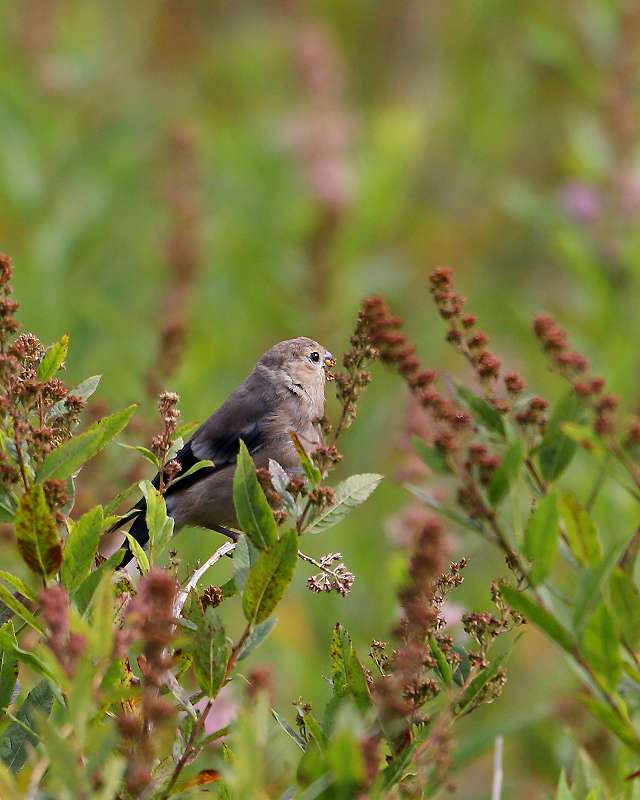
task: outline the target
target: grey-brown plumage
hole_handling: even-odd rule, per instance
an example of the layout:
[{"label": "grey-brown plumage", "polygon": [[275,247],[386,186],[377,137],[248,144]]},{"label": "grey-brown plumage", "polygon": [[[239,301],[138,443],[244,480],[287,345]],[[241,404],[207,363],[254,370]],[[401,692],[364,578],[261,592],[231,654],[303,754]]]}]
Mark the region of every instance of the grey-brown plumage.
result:
[{"label": "grey-brown plumage", "polygon": [[[176,456],[183,473],[199,460],[208,459],[214,462],[214,467],[202,469],[174,485],[170,484],[165,493],[168,513],[174,518],[176,529],[186,526],[198,526],[211,529],[237,525],[232,496],[232,482],[240,438],[245,442],[257,466],[268,466],[269,459],[274,459],[289,473],[299,470],[299,460],[289,434],[295,431],[306,450],[311,450],[321,439],[320,421],[324,414],[324,393],[327,367],[335,363],[331,354],[320,344],[306,337],[298,337],[275,345],[262,356],[249,376],[201,426]],[[148,540],[143,500],[134,508],[137,513],[130,532],[142,545]],[[156,475],[155,486],[160,481]]]}]

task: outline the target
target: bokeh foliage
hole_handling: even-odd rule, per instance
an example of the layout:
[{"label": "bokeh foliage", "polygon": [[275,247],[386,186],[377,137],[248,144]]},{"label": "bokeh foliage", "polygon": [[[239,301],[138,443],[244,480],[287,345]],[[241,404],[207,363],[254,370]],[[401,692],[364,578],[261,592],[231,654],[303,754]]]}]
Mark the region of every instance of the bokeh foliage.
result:
[{"label": "bokeh foliage", "polygon": [[[442,330],[427,302],[426,275],[435,263],[452,263],[502,358],[554,399],[564,390],[536,349],[529,329],[534,311],[552,311],[608,379],[633,404],[638,394],[637,320],[639,179],[636,142],[639,13],[632,1],[543,2],[517,10],[505,0],[477,3],[373,2],[154,2],[23,0],[0,10],[0,243],[14,258],[21,321],[49,343],[69,331],[74,347],[67,383],[101,372],[101,397],[113,410],[146,397],[149,372],[158,365],[161,328],[176,262],[174,231],[187,228],[196,244],[182,314],[186,336],[183,356],[165,388],[178,390],[186,417],[201,419],[244,377],[260,352],[277,339],[306,333],[336,352],[344,349],[361,296],[379,290],[404,317],[428,364],[463,372],[441,344]],[[321,679],[331,621],[342,619],[359,645],[384,634],[393,615],[399,558],[382,521],[409,500],[389,479],[372,500],[322,543],[343,552],[358,577],[349,599],[308,595],[301,580],[286,602],[273,636],[264,646],[282,681],[315,702],[325,696]],[[555,782],[560,767],[570,760],[570,740],[563,725],[549,723],[551,709],[592,749],[600,747],[596,733],[565,693],[573,680],[564,663],[531,633],[520,643],[519,665],[501,703],[488,709],[485,732],[470,726],[461,754],[490,745],[497,730],[507,735],[507,789],[541,792]],[[392,477],[402,463],[407,402],[401,386],[380,372],[362,404],[360,421],[343,440],[348,472],[376,471]],[[470,556],[465,603],[487,603],[486,580],[502,570],[501,558],[484,545],[453,530],[460,552]],[[88,476],[86,489],[106,501],[116,479],[133,466],[134,454],[121,450]],[[636,523],[630,502],[622,493],[595,511],[627,531]],[[491,763],[481,759],[459,775],[459,796],[477,797],[478,778],[488,787]],[[205,533],[197,554],[209,553],[214,545]],[[574,489],[592,478],[587,462]]]}]

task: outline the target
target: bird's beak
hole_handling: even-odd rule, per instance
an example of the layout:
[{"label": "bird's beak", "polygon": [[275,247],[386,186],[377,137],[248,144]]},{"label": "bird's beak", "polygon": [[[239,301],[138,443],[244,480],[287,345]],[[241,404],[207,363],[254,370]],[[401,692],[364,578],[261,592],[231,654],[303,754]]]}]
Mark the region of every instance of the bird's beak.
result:
[{"label": "bird's beak", "polygon": [[326,374],[327,380],[333,380],[334,377],[331,371],[332,368],[336,366],[336,360],[330,352],[327,352],[323,360],[324,362],[324,367]]}]

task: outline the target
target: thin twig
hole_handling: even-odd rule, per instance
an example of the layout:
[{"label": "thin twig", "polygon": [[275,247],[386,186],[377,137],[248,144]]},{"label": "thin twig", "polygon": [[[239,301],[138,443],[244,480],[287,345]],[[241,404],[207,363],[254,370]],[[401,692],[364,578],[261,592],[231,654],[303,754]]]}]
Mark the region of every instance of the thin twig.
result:
[{"label": "thin twig", "polygon": [[[17,432],[14,435],[14,440],[21,478],[26,492],[29,492],[29,486],[22,448],[22,443]],[[15,425],[15,418],[14,420],[14,427]]]},{"label": "thin twig", "polygon": [[174,603],[174,617],[179,617],[186,601],[190,591],[196,587],[199,581],[207,570],[221,558],[228,553],[234,550],[236,545],[234,541],[228,541],[223,544],[209,559],[194,572],[188,582],[179,593]]},{"label": "thin twig", "polygon": [[588,513],[592,510],[600,490],[606,477],[606,470],[608,458],[604,460],[599,469],[585,505],[585,509]]},{"label": "thin twig", "polygon": [[617,444],[612,444],[610,447],[610,451],[619,461],[627,471],[638,488],[640,488],[640,472],[631,459],[627,456],[622,447]]},{"label": "thin twig", "polygon": [[504,740],[502,735],[495,738],[493,766],[493,774],[491,800],[500,800],[502,791],[503,777],[503,754]]},{"label": "thin twig", "polygon": [[[208,716],[212,708],[216,696],[210,697],[200,716],[195,723],[192,730],[182,755],[176,765],[170,779],[161,796],[162,800],[170,796],[171,792],[181,773],[191,757],[195,749],[194,744],[197,738],[204,727]],[[248,623],[242,635],[238,641],[234,646],[227,662],[223,679],[220,686],[224,686],[252,630],[251,623]]]},{"label": "thin twig", "polygon": [[310,556],[306,555],[306,554],[299,550],[298,553],[298,557],[302,560],[313,565],[320,570],[329,575],[335,578],[337,578],[335,571],[332,570]]},{"label": "thin twig", "polygon": [[538,489],[543,495],[546,494],[547,488],[545,482],[540,478],[534,465],[531,458],[527,458],[524,462],[528,470]]}]

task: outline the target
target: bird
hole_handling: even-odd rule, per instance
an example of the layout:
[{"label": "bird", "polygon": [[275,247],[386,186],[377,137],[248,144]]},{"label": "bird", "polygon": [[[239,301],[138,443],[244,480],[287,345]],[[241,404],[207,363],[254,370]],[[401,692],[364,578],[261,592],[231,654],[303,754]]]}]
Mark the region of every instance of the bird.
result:
[{"label": "bird", "polygon": [[[268,467],[272,458],[289,474],[294,475],[300,471],[299,457],[290,433],[295,433],[308,453],[321,443],[325,401],[325,384],[336,362],[330,351],[312,339],[302,336],[276,343],[262,355],[247,378],[195,432],[174,457],[180,468],[164,491],[167,514],[173,518],[175,532],[186,526],[209,529],[232,535],[230,530],[238,526],[233,500],[233,477],[241,439],[245,444],[257,467]],[[146,504],[143,498],[109,530],[109,534],[133,520],[129,533],[142,547],[148,542],[149,534],[145,520]],[[213,466],[202,468],[176,482],[178,478],[200,460],[212,460]],[[127,540],[121,566],[125,566],[133,557]],[[160,486],[160,472],[152,482],[156,489]]]}]

